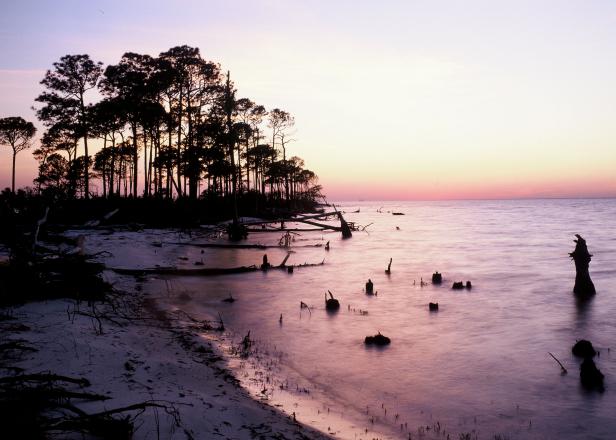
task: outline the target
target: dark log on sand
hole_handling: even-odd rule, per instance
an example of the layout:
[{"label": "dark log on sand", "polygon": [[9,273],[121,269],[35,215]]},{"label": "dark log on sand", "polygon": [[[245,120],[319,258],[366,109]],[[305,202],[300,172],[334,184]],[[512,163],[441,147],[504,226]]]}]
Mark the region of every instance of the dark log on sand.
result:
[{"label": "dark log on sand", "polygon": [[595,287],[589,275],[589,265],[592,256],[587,249],[586,241],[578,234],[576,234],[577,240],[573,240],[576,244],[575,250],[568,255],[574,260],[576,269],[576,275],[574,289],[573,288],[574,294],[581,296],[593,296],[596,292]]}]

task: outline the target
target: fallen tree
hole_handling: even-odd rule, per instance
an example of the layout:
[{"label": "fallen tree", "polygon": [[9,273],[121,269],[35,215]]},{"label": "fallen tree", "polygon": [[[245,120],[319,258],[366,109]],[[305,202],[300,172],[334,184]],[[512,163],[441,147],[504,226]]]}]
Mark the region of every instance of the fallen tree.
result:
[{"label": "fallen tree", "polygon": [[321,266],[325,264],[325,260],[319,263],[307,263],[295,265],[289,265],[283,264],[276,266],[269,265],[267,268],[259,267],[255,265],[234,267],[230,268],[211,268],[189,269],[170,267],[147,268],[143,269],[113,268],[109,269],[119,274],[126,275],[141,276],[151,274],[177,276],[214,276],[254,272],[268,270],[288,270],[288,268],[301,268]]}]

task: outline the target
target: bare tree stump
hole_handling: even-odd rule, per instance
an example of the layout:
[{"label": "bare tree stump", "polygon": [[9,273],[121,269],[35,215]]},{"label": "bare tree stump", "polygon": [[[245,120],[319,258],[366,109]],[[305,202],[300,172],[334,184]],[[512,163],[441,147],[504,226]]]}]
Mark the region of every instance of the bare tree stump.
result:
[{"label": "bare tree stump", "polygon": [[573,290],[574,294],[581,296],[593,296],[596,292],[595,287],[589,275],[589,265],[592,256],[587,249],[586,241],[578,234],[576,234],[577,239],[575,240],[576,244],[574,251],[569,254],[574,261],[576,269],[576,275],[574,288]]}]

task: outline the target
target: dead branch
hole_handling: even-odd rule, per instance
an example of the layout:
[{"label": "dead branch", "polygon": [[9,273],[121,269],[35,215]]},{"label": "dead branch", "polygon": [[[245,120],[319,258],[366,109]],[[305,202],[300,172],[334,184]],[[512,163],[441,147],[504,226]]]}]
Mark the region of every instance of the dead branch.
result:
[{"label": "dead branch", "polygon": [[90,386],[89,380],[85,378],[75,378],[49,373],[34,373],[32,374],[27,374],[15,376],[1,377],[0,380],[0,384],[6,384],[30,382],[51,382],[58,381],[76,384],[82,386]]},{"label": "dead branch", "polygon": [[547,353],[558,363],[561,368],[563,373],[566,374],[567,374],[567,370],[559,360],[550,352]]}]

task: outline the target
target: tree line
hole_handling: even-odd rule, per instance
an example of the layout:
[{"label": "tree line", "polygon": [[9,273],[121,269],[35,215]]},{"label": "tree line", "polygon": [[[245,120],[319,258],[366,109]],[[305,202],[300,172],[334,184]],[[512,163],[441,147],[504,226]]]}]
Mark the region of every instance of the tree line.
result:
[{"label": "tree line", "polygon": [[[229,73],[224,73],[219,64],[203,59],[198,48],[178,45],[156,57],[129,52],[124,54],[118,63],[105,68],[87,55],[66,55],[53,65],[41,82],[46,90],[37,97],[36,113],[46,130],[34,155],[39,163],[39,174],[33,182],[39,192],[59,196],[88,198],[93,194],[91,180],[98,179],[102,197],[130,197],[187,198],[236,196],[252,192],[271,201],[286,202],[315,199],[320,191],[316,174],[304,167],[304,161],[297,156],[287,157],[287,146],[293,139],[294,117],[280,108],[269,110],[247,98],[236,98],[237,91]],[[29,146],[36,129],[21,118],[0,118],[0,142],[13,147],[13,163],[18,152]],[[92,141],[103,146],[92,155]]]}]

